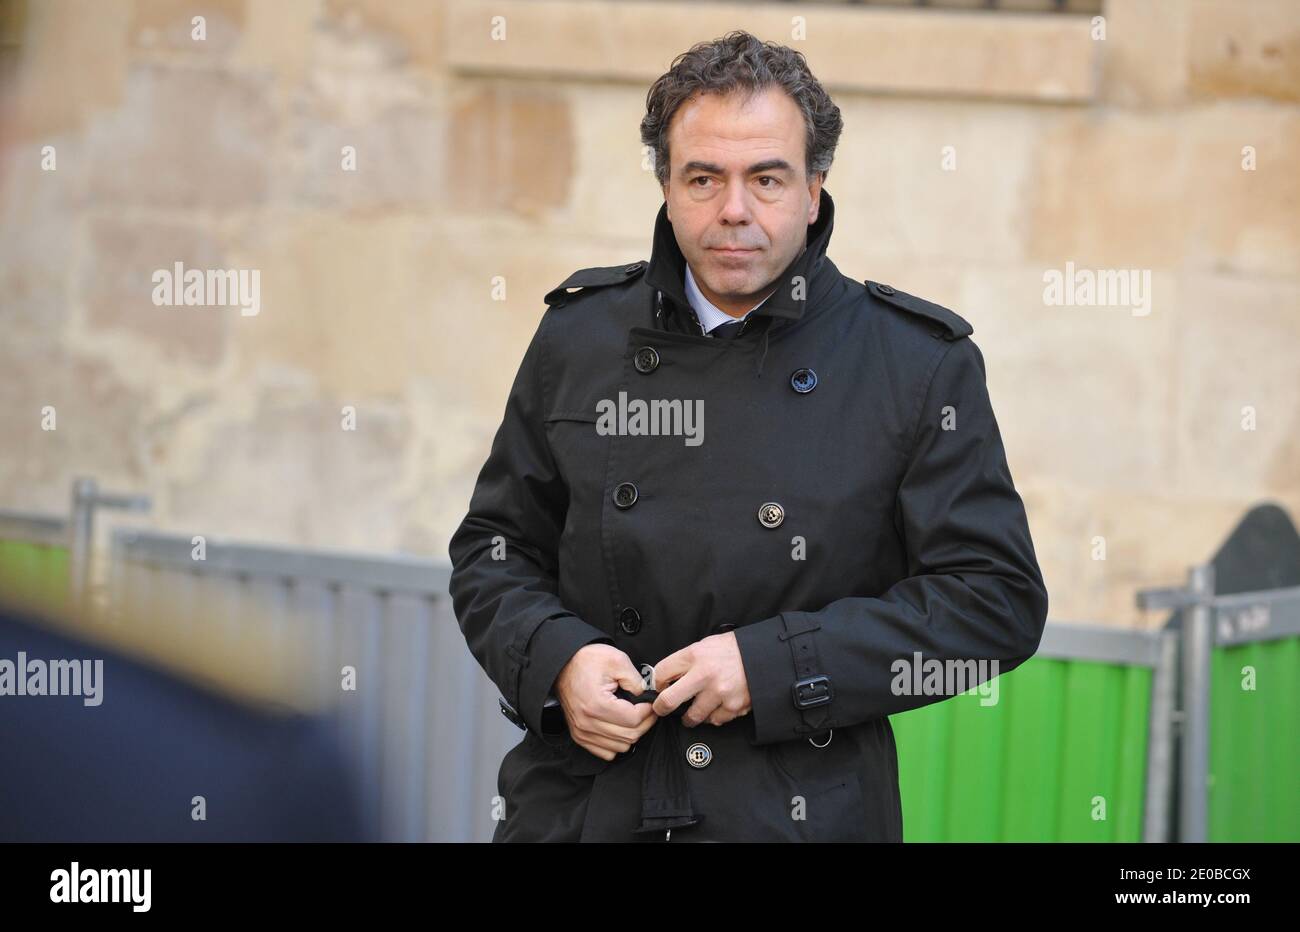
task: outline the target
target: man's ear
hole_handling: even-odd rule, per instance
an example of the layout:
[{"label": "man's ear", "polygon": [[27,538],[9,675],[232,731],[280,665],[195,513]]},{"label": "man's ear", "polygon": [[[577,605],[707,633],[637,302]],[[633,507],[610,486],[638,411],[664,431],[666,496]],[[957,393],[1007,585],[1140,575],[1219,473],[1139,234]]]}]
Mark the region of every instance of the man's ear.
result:
[{"label": "man's ear", "polygon": [[666,183],[661,186],[665,203],[667,220],[672,221],[671,214],[671,210],[669,198],[669,184]]},{"label": "man's ear", "polygon": [[808,219],[808,224],[811,225],[817,221],[819,215],[820,203],[820,195],[824,178],[824,174],[819,171],[815,180],[809,186],[809,190],[811,198],[811,202]]}]

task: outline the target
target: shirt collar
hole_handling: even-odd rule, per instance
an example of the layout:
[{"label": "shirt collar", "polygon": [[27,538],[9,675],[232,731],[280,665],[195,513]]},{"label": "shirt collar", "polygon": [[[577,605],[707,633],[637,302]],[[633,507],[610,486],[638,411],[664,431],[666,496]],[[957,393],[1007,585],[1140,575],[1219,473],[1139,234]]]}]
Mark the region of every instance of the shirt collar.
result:
[{"label": "shirt collar", "polygon": [[[823,261],[834,224],[834,203],[828,191],[823,187],[820,194],[818,221],[808,226],[806,249],[796,257],[778,277],[775,292],[748,313],[795,320],[802,317],[808,301],[815,301],[828,291],[837,273],[831,263]],[[656,219],[651,258],[644,279],[647,284],[661,292],[675,308],[696,307],[687,292],[687,263],[676,241],[665,203],[661,206]],[[726,315],[728,321],[738,319]],[[702,316],[701,323],[708,327]]]},{"label": "shirt collar", "polygon": [[691,306],[695,311],[701,325],[707,333],[722,324],[746,319],[755,310],[766,302],[768,298],[762,300],[743,315],[735,317],[718,308],[704,296],[700,290],[688,262],[685,273],[685,292]]}]

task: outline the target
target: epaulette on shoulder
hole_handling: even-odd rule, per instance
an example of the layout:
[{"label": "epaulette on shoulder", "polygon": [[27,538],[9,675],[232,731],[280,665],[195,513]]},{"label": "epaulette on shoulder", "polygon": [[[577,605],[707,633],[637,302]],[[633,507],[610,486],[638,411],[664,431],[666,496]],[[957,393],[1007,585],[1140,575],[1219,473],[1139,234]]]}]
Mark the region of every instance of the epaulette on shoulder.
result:
[{"label": "epaulette on shoulder", "polygon": [[891,305],[907,312],[920,316],[940,325],[943,329],[935,334],[947,340],[952,341],[971,335],[974,329],[964,318],[947,308],[896,289],[889,285],[867,280],[865,284],[870,294]]},{"label": "epaulette on shoulder", "polygon": [[648,263],[643,260],[631,264],[605,267],[595,267],[578,270],[571,275],[561,284],[547,293],[544,298],[545,304],[553,306],[562,306],[570,296],[570,289],[590,289],[626,283],[631,281],[644,272]]}]

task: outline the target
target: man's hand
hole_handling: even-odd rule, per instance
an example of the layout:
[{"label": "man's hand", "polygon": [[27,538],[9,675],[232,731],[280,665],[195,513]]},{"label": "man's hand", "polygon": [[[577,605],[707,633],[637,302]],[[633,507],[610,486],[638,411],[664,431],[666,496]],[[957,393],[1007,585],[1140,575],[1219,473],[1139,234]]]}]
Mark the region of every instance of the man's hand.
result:
[{"label": "man's hand", "polygon": [[570,733],[575,742],[593,754],[609,762],[619,753],[625,752],[654,725],[657,719],[650,703],[634,704],[615,697],[613,692],[620,687],[636,696],[644,691],[644,681],[627,654],[612,645],[588,644],[577,651],[556,677],[555,690],[564,712]]},{"label": "man's hand", "polygon": [[[706,721],[719,726],[751,711],[751,699],[738,643],[733,632],[729,631],[702,639],[662,659],[655,667],[653,683],[660,692],[652,707],[657,716],[666,716],[683,703],[695,696],[695,701],[683,715],[681,721],[688,728]],[[665,682],[673,685],[664,688]]]}]

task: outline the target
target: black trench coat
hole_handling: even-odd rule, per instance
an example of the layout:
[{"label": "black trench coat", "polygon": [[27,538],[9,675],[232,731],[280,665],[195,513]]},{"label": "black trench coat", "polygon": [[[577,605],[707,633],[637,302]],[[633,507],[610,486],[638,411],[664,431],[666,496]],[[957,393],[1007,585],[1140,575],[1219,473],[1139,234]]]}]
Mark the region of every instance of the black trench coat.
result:
[{"label": "black trench coat", "polygon": [[[902,840],[896,746],[887,716],[945,698],[891,690],[894,660],[998,661],[998,673],[1010,671],[1038,650],[1049,602],[986,388],[984,362],[967,322],[949,310],[883,285],[844,277],[826,255],[835,206],[823,189],[819,218],[778,288],[733,341],[704,336],[684,292],[684,259],[661,207],[650,261],[579,271],[545,297],[548,305],[523,359],[465,517],[450,542],[452,604],[471,651],[528,729],[501,764],[497,788],[506,805],[493,840],[671,841]],[[586,643],[613,643],[641,667],[716,632],[731,629],[738,640],[752,701],[751,713],[721,726],[663,718],[628,752],[607,763],[562,734],[542,734],[542,707],[562,666]],[[625,399],[703,401],[703,441],[693,445],[680,435],[601,434],[598,403]]]}]

